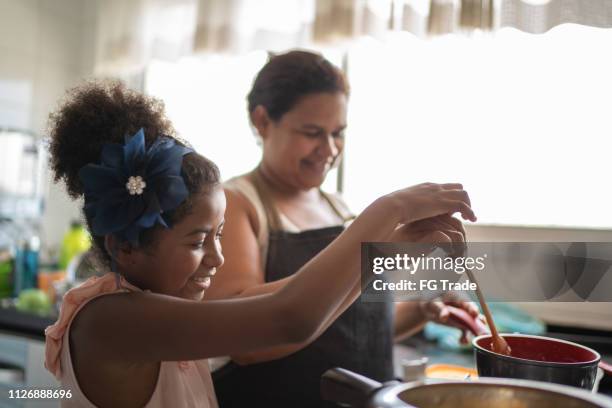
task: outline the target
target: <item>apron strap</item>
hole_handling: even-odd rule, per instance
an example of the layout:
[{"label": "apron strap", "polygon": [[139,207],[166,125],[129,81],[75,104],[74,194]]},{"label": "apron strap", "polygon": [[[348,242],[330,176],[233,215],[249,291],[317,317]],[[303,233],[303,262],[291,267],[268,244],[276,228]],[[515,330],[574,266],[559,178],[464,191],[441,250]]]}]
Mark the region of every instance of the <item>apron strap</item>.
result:
[{"label": "apron strap", "polygon": [[[272,200],[272,194],[268,183],[262,176],[259,168],[255,168],[249,175],[252,183],[263,205],[268,223],[269,232],[283,230],[283,223],[281,220],[281,215]],[[356,217],[348,209],[345,205],[341,204],[339,199],[319,189],[321,195],[330,206],[336,215],[341,219],[343,224],[352,221]],[[284,215],[285,220],[291,221]]]},{"label": "apron strap", "polygon": [[271,198],[271,193],[270,189],[257,168],[252,171],[249,174],[251,181],[256,191],[263,206],[268,224],[268,231],[278,231],[282,229],[282,225],[279,214]]},{"label": "apron strap", "polygon": [[343,220],[343,225],[355,219],[357,217],[351,213],[347,206],[338,198],[333,195],[327,193],[319,189],[320,193],[329,204],[336,214]]}]

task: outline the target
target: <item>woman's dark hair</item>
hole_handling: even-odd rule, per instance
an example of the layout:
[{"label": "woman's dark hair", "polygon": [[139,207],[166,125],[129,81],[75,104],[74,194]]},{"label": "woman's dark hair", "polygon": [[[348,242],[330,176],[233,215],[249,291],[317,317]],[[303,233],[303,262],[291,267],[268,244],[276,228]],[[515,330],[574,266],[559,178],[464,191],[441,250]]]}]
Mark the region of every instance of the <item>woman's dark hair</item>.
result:
[{"label": "woman's dark hair", "polygon": [[324,92],[342,92],[347,95],[349,94],[349,85],[342,71],[319,54],[306,51],[296,51],[283,54],[272,56],[256,76],[252,88],[247,97],[249,114],[259,105],[265,107],[269,116],[272,120],[277,121],[287,112],[292,109],[299,99],[308,94]]},{"label": "woman's dark hair", "polygon": [[[84,189],[77,172],[88,163],[99,163],[103,146],[107,143],[116,143],[123,144],[125,136],[135,134],[140,128],[144,129],[146,147],[150,145],[159,137],[163,135],[175,138],[180,144],[187,145],[185,141],[178,139],[170,122],[165,116],[163,102],[131,90],[119,81],[90,81],[68,91],[62,105],[49,117],[50,155],[50,165],[56,182],[63,181],[70,196],[75,199],[84,195]],[[174,223],[179,221],[191,211],[194,196],[207,190],[220,182],[220,174],[216,164],[197,153],[190,153],[184,156],[182,164],[182,175],[189,193],[189,198],[170,214],[170,221]],[[154,227],[141,233],[140,242],[143,247],[154,241]],[[104,236],[93,236],[94,243],[105,255]],[[91,220],[86,219],[87,224],[91,232]]]}]

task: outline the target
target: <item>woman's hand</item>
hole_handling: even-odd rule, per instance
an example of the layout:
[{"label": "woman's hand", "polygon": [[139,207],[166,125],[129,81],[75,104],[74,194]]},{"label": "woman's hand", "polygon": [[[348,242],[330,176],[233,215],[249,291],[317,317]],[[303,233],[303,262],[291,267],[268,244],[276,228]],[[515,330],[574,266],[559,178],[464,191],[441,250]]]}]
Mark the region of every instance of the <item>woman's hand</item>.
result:
[{"label": "woman's hand", "polygon": [[468,343],[468,334],[464,326],[454,322],[450,317],[448,306],[453,306],[464,310],[475,319],[479,319],[484,323],[485,321],[484,316],[480,313],[478,308],[475,303],[460,298],[452,292],[447,292],[442,297],[432,300],[419,302],[420,309],[426,320],[452,327],[460,329],[462,333],[460,339],[460,343],[464,344]]},{"label": "woman's hand", "polygon": [[446,184],[424,183],[397,191],[386,196],[387,199],[394,203],[395,207],[399,212],[400,217],[399,222],[403,224],[411,224],[418,221],[423,220],[441,215],[452,215],[458,211],[465,220],[476,221],[476,217],[471,207],[470,197],[461,184],[455,183]]}]

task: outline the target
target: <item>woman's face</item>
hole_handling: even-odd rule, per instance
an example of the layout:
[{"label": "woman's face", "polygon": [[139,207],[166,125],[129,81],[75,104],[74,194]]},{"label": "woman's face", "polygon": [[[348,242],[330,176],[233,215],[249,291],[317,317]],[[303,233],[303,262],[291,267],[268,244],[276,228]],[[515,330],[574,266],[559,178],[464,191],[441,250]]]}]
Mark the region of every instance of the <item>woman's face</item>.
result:
[{"label": "woman's face", "polygon": [[223,190],[219,185],[211,190],[198,196],[194,202],[192,212],[171,228],[158,231],[150,248],[136,249],[128,279],[138,286],[159,293],[191,300],[202,300],[205,291],[210,285],[210,280],[224,261],[219,240],[223,227],[226,202]]},{"label": "woman's face", "polygon": [[293,108],[282,116],[277,122],[269,121],[268,125],[259,129],[263,142],[263,166],[277,178],[290,187],[304,190],[320,186],[323,182],[328,171],[337,162],[344,146],[344,130],[346,126],[347,96],[341,92],[330,93],[326,92],[309,94],[300,98]]}]

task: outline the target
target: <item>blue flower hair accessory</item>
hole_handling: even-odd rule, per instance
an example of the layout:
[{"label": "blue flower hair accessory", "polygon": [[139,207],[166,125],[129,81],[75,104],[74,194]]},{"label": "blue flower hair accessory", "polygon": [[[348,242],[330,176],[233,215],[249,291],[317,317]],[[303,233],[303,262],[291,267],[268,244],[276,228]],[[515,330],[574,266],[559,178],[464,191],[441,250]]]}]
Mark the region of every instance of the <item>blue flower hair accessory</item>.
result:
[{"label": "blue flower hair accessory", "polygon": [[126,138],[125,145],[108,143],[103,147],[100,164],[87,164],[79,170],[79,177],[84,186],[85,196],[84,211],[91,224],[93,235],[102,235],[113,234],[121,240],[138,245],[141,230],[160,224],[166,228],[170,226],[170,220],[165,216],[167,212],[175,209],[190,195],[181,174],[182,156],[194,150],[178,144],[174,139],[164,136],[157,138],[147,151],[145,148],[144,130],[140,129],[135,135]]}]

